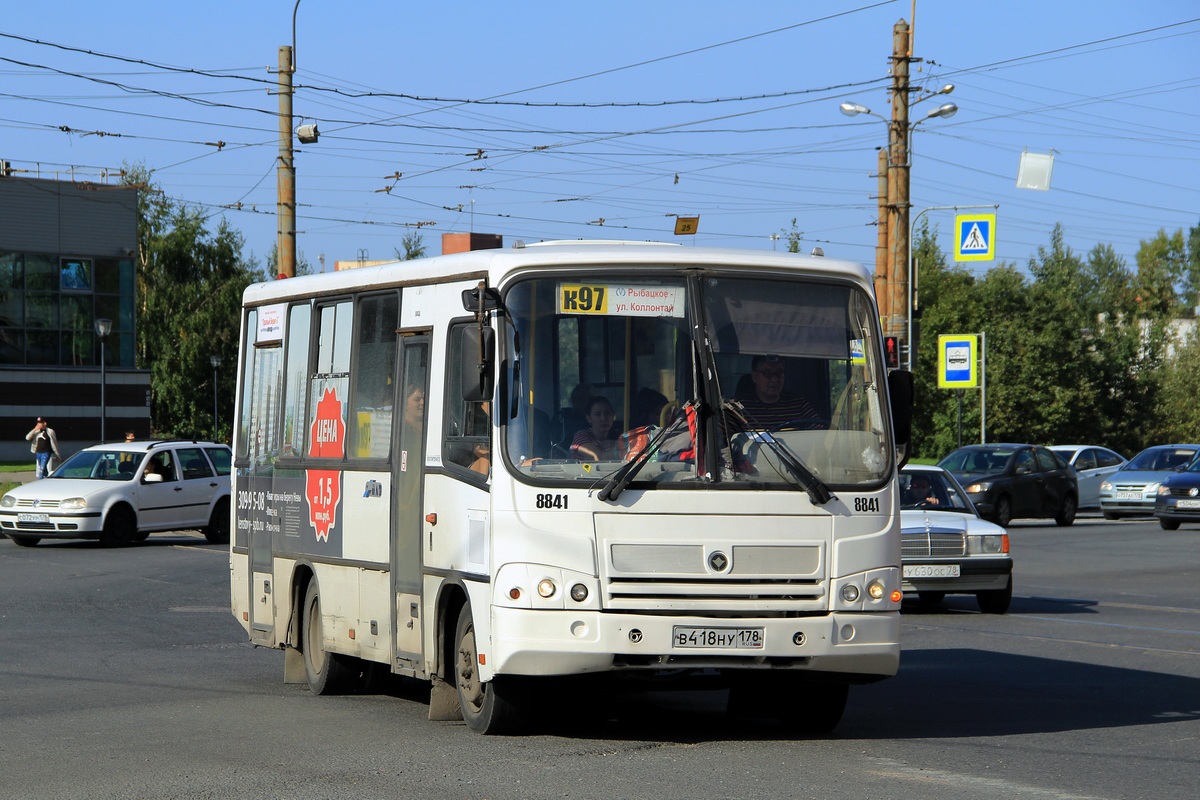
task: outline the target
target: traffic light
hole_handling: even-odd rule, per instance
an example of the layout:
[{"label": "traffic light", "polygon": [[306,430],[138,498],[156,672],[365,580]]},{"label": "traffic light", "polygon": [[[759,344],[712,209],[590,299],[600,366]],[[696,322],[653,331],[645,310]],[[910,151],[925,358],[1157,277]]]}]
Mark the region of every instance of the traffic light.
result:
[{"label": "traffic light", "polygon": [[885,339],[885,359],[887,368],[892,369],[899,368],[900,354],[899,339],[895,336],[887,336]]}]

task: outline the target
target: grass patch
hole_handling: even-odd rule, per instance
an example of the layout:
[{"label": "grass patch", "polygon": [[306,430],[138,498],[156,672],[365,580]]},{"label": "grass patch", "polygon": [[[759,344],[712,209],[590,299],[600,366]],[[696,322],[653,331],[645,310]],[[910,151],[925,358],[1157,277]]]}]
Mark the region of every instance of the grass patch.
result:
[{"label": "grass patch", "polygon": [[0,496],[12,489],[23,484],[12,482],[0,481]]},{"label": "grass patch", "polygon": [[0,462],[0,474],[4,473],[21,472],[31,472],[35,471],[35,466],[32,461],[22,461],[20,462]]}]

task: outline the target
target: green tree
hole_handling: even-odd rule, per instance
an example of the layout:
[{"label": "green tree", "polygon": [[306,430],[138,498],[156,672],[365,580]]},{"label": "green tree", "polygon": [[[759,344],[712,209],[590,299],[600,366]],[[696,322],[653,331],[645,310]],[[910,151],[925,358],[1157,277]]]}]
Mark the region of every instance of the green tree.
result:
[{"label": "green tree", "polygon": [[[199,210],[167,197],[150,183],[151,172],[143,166],[127,166],[125,183],[140,186],[139,199],[137,290],[138,309],[136,346],[138,366],[151,372],[151,417],[155,436],[228,437],[232,422],[242,292],[249,284],[264,277],[242,257],[243,237],[222,218],[211,231],[209,218]],[[222,361],[217,373],[218,431],[213,432],[213,355]]]},{"label": "green tree", "polygon": [[406,232],[402,238],[403,254],[398,248],[394,248],[394,253],[397,260],[411,260],[421,258],[426,255],[427,248],[424,242],[424,238],[420,232],[415,230]]}]

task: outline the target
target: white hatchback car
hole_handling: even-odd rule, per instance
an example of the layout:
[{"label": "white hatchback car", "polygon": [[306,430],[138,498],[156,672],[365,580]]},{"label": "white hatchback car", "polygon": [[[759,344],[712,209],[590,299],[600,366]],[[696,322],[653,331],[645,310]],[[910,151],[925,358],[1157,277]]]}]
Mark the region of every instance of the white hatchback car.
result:
[{"label": "white hatchback car", "polygon": [[1099,485],[1128,461],[1120,454],[1107,448],[1093,445],[1050,445],[1049,449],[1061,455],[1076,471],[1079,495],[1078,500],[1078,508],[1094,508],[1099,506]]},{"label": "white hatchback car", "polygon": [[16,487],[0,498],[0,530],[20,546],[34,546],[43,538],[74,539],[97,539],[106,546],[120,546],[144,540],[152,532],[201,528],[209,542],[228,543],[230,527],[230,482],[231,450],[225,445],[211,442],[154,440],[91,446],[76,453],[62,463],[49,477]]}]

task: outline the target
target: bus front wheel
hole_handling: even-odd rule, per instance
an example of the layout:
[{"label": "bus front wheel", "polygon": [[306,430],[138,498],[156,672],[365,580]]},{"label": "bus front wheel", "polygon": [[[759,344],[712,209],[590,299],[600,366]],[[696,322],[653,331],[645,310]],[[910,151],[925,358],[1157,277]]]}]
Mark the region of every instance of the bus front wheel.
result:
[{"label": "bus front wheel", "polygon": [[358,674],[348,664],[351,657],[330,652],[325,649],[321,618],[321,604],[318,584],[315,577],[308,584],[303,608],[304,612],[301,626],[301,642],[307,681],[311,691],[318,695],[341,694],[351,689]]},{"label": "bus front wheel", "polygon": [[517,679],[496,677],[486,683],[480,680],[476,637],[470,606],[465,604],[460,612],[456,628],[455,642],[454,679],[463,720],[471,730],[488,735],[517,733],[523,729],[527,721],[528,700]]}]

